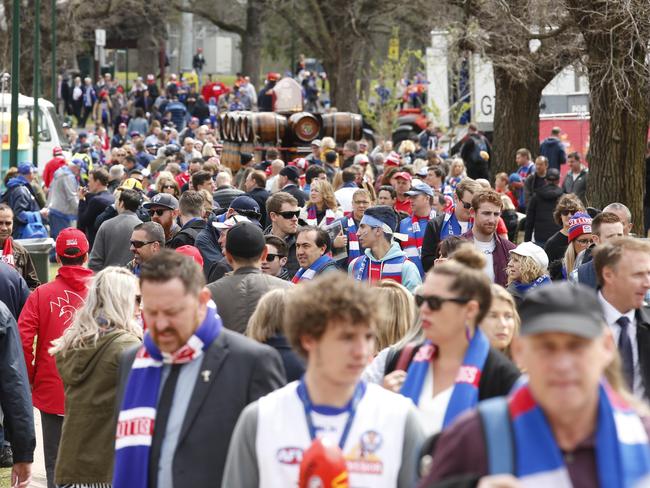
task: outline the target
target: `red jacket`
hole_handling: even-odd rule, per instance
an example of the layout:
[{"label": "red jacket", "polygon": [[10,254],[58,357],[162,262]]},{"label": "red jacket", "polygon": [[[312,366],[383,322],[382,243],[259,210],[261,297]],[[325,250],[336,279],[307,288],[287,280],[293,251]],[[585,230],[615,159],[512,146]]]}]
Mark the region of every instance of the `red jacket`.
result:
[{"label": "red jacket", "polygon": [[45,166],[42,177],[45,187],[48,188],[51,184],[55,172],[60,168],[66,164],[66,160],[62,157],[55,157],[49,161]]},{"label": "red jacket", "polygon": [[[87,294],[89,282],[93,274],[92,270],[79,266],[61,266],[54,281],[37,287],[29,297],[23,308],[18,320],[18,324],[30,383],[32,387],[33,404],[37,408],[47,413],[62,415],[64,411],[64,390],[62,381],[57,370],[55,360],[48,352],[53,340],[59,338],[72,323],[76,310],[82,306]],[[36,351],[34,355],[34,341],[36,337],[37,342]]]}]

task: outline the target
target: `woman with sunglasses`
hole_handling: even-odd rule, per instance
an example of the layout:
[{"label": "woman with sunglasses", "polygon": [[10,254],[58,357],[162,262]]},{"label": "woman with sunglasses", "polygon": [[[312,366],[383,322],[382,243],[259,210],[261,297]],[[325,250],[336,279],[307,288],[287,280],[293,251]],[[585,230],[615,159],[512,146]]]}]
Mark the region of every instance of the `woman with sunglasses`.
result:
[{"label": "woman with sunglasses", "polygon": [[174,179],[171,173],[165,172],[161,172],[156,180],[155,193],[153,194],[162,193],[167,193],[173,195],[176,199],[180,199],[180,189],[178,183]]},{"label": "woman with sunglasses", "polygon": [[491,283],[481,268],[472,268],[453,259],[435,266],[426,276],[425,281],[414,297],[419,308],[424,341],[409,344],[394,354],[387,364],[387,372],[392,371],[384,380],[385,386],[412,399],[417,406],[424,429],[430,434],[434,434],[446,427],[463,412],[476,406],[479,401],[492,397],[506,395],[521,373],[508,359],[491,347],[489,341],[478,326],[483,320],[490,309],[492,298]]},{"label": "woman with sunglasses", "polygon": [[110,487],[113,475],[114,447],[116,424],[114,412],[118,376],[117,369],[122,352],[141,343],[142,330],[138,322],[140,312],[138,297],[139,292],[136,278],[124,268],[108,267],[96,274],[92,282],[84,305],[77,313],[72,324],[59,339],[55,340],[49,352],[54,355],[65,389],[65,414],[57,459],[55,477],[58,486],[79,487],[83,486]]},{"label": "woman with sunglasses", "polygon": [[593,243],[592,234],[592,219],[586,212],[576,212],[569,220],[568,245],[563,258],[552,263],[548,268],[552,281],[567,280],[569,275],[579,264],[577,259],[581,252],[585,251]]},{"label": "woman with sunglasses", "polygon": [[544,245],[544,249],[548,256],[550,263],[562,259],[568,246],[569,220],[574,213],[585,211],[584,205],[576,195],[572,194],[565,194],[559,199],[557,204],[553,213],[553,219],[557,224],[563,227],[550,237]]}]

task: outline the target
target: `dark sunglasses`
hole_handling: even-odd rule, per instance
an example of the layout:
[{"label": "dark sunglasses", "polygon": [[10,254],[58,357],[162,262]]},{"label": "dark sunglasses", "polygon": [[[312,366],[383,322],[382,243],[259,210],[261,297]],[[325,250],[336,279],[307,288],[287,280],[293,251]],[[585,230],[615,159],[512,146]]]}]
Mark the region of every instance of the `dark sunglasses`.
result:
[{"label": "dark sunglasses", "polygon": [[285,219],[287,219],[298,218],[300,214],[300,210],[296,210],[298,211],[288,211],[278,212],[279,216],[280,215]]},{"label": "dark sunglasses", "polygon": [[577,210],[563,210],[562,212],[561,210],[561,215],[564,216],[570,216],[577,212]]},{"label": "dark sunglasses", "polygon": [[462,201],[460,202],[464,208],[468,210],[472,208],[472,203],[464,202],[466,201]]},{"label": "dark sunglasses", "polygon": [[141,295],[136,295],[135,298],[137,304],[140,305],[142,300],[142,299]]},{"label": "dark sunglasses", "polygon": [[154,215],[161,216],[167,211],[171,210],[169,209],[152,209],[150,210],[149,211],[149,215],[152,216]]},{"label": "dark sunglasses", "polygon": [[443,298],[436,295],[426,295],[415,294],[415,300],[418,307],[422,306],[422,304],[426,302],[430,310],[435,311],[440,310],[443,304],[447,302],[451,302],[461,304],[466,304],[471,300],[468,298]]},{"label": "dark sunglasses", "polygon": [[156,242],[158,241],[137,241],[131,240],[130,243],[131,246],[136,249],[139,249],[146,245]]},{"label": "dark sunglasses", "polygon": [[162,189],[175,189],[175,186],[173,185],[163,185]]},{"label": "dark sunglasses", "polygon": [[576,242],[582,245],[590,245],[594,242],[593,241],[592,239],[584,238],[582,239],[576,239]]},{"label": "dark sunglasses", "polygon": [[274,261],[276,258],[280,258],[284,257],[284,256],[277,254],[267,254],[266,258],[266,262],[270,263]]}]

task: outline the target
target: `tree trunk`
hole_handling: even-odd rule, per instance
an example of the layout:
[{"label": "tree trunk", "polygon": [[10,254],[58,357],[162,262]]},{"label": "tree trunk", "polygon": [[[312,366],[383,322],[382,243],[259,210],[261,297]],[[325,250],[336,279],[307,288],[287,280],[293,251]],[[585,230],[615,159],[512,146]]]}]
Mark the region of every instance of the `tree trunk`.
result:
[{"label": "tree trunk", "polygon": [[330,98],[332,107],[336,107],[338,111],[358,112],[357,81],[357,77],[360,59],[360,51],[359,46],[353,46],[353,42],[349,44],[341,42],[338,50],[347,55],[333,57],[324,62],[324,64],[330,84]]},{"label": "tree trunk", "polygon": [[156,75],[159,71],[159,45],[160,41],[155,34],[152,26],[145,23],[142,27],[142,29],[138,38],[138,55],[137,72],[143,76],[150,73]]},{"label": "tree trunk", "polygon": [[254,87],[258,87],[258,83],[260,78],[261,54],[262,48],[262,20],[261,15],[263,6],[259,0],[250,0],[248,3],[246,19],[246,30],[245,34],[241,35],[242,59],[242,72],[250,77],[250,80]]},{"label": "tree trunk", "polygon": [[522,83],[512,78],[505,70],[495,67],[494,71],[495,89],[493,160],[491,164],[492,178],[499,172],[511,173],[515,168],[515,156],[517,149],[526,148],[530,150],[532,154],[537,154],[539,147],[539,107],[542,91],[546,83],[531,76],[526,83]]},{"label": "tree trunk", "polygon": [[629,101],[630,105],[636,108],[636,112],[630,112],[616,97],[615,85],[610,81],[603,83],[601,77],[590,74],[590,88],[591,92],[590,109],[591,118],[590,131],[590,147],[588,157],[590,169],[587,199],[593,207],[602,208],[611,202],[619,202],[624,204],[630,209],[637,234],[643,234],[643,197],[645,190],[644,165],[646,139],[648,131],[648,113],[644,96],[645,90],[645,83],[638,79],[628,79],[632,84],[633,99]]}]

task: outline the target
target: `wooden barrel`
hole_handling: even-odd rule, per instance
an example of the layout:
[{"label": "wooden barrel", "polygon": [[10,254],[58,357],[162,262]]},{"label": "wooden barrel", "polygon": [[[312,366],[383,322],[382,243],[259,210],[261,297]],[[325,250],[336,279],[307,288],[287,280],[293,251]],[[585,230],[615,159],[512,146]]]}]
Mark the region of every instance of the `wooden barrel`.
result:
[{"label": "wooden barrel", "polygon": [[225,136],[224,129],[225,119],[227,115],[227,113],[221,112],[218,117],[219,123],[219,137],[222,142],[228,138]]},{"label": "wooden barrel", "polygon": [[235,111],[236,112],[231,112],[230,117],[230,140],[237,142],[240,142],[239,131],[239,127],[241,115],[241,112]]},{"label": "wooden barrel", "polygon": [[321,125],[319,120],[312,114],[307,112],[294,113],[289,117],[288,124],[292,131],[295,138],[300,141],[306,142],[310,142],[318,137]]},{"label": "wooden barrel", "polygon": [[228,141],[232,140],[231,133],[231,114],[230,112],[226,112],[223,116],[223,122],[222,129],[223,139],[224,141]]},{"label": "wooden barrel", "polygon": [[253,129],[253,125],[252,121],[253,113],[248,111],[244,111],[239,113],[238,130],[238,139],[240,143],[249,142],[253,142],[254,138]]},{"label": "wooden barrel", "polygon": [[332,137],[337,142],[344,142],[348,140],[360,140],[362,136],[362,119],[361,115],[347,112],[335,112],[337,113],[325,114],[322,115],[322,137]]},{"label": "wooden barrel", "polygon": [[277,144],[284,139],[287,129],[287,119],[282,115],[272,112],[259,112],[254,114],[253,119],[253,126],[254,142],[259,143],[265,143],[267,142]]},{"label": "wooden barrel", "polygon": [[221,163],[232,170],[233,174],[238,171],[241,165],[240,162],[240,144],[236,142],[229,141],[225,141],[223,144],[222,154],[221,159]]}]

